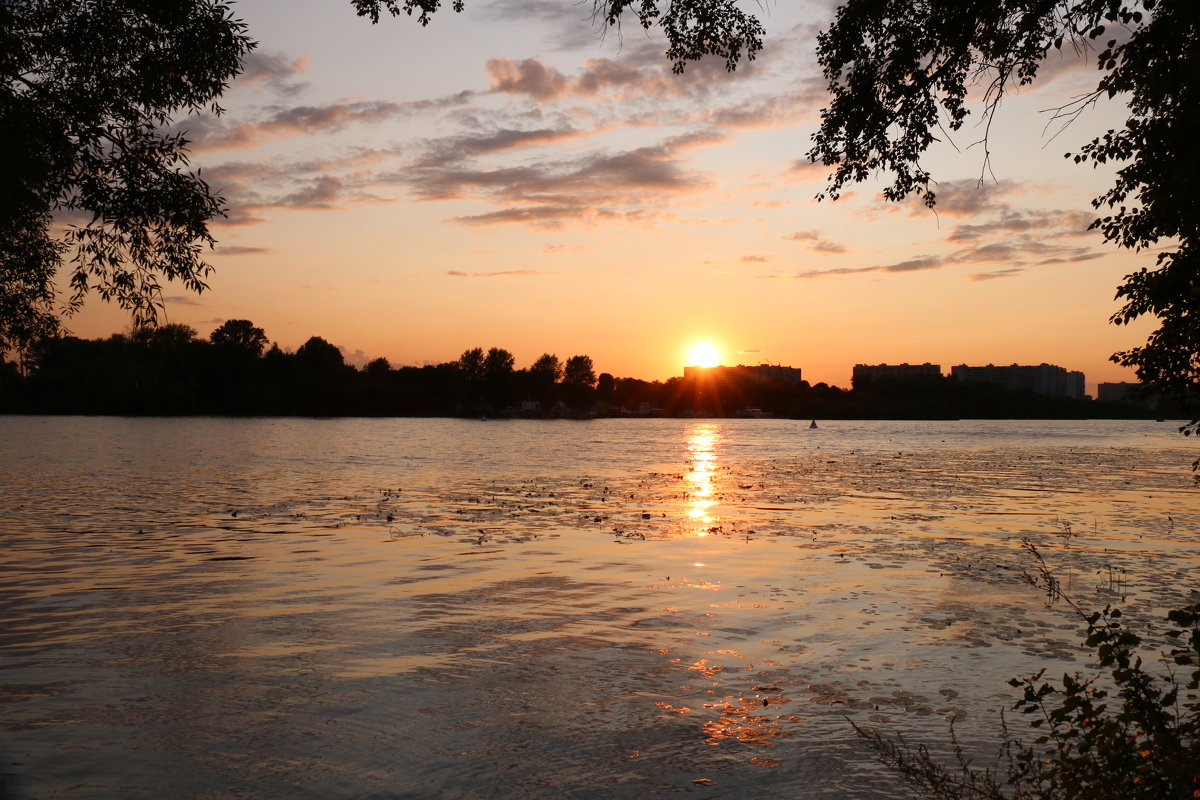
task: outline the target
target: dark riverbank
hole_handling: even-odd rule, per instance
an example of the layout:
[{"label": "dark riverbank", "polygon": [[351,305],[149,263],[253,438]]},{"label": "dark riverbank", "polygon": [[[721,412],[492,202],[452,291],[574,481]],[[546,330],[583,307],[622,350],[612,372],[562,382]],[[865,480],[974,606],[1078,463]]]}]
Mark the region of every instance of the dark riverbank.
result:
[{"label": "dark riverbank", "polygon": [[527,369],[514,369],[511,355],[500,349],[469,351],[456,362],[395,368],[380,358],[359,369],[345,363],[338,349],[316,336],[294,353],[231,342],[204,342],[183,326],[166,326],[148,334],[116,335],[100,341],[66,337],[44,343],[27,361],[23,372],[13,363],[0,362],[0,413],[131,415],[302,416],[412,416],[562,418],[606,416],[712,417],[765,416],[806,419],[1029,419],[1148,418],[1186,416],[1186,409],[1050,397],[989,384],[934,377],[879,382],[849,390],[820,383],[812,385],[730,378],[715,380],[676,378],[655,382],[594,373],[590,357],[573,355],[564,368],[549,354]]}]

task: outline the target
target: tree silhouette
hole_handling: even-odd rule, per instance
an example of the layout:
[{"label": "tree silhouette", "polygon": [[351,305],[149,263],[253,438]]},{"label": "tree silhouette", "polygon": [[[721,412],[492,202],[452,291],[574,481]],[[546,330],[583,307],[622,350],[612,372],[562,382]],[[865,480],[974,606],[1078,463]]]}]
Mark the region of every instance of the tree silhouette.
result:
[{"label": "tree silhouette", "polygon": [[260,357],[268,341],[264,330],[248,320],[238,319],[227,320],[210,334],[210,341],[219,348],[231,352],[241,354],[255,358]]},{"label": "tree silhouette", "polygon": [[543,383],[552,385],[561,379],[563,368],[557,356],[553,354],[545,353],[534,362],[529,371],[539,384]]},{"label": "tree silhouette", "polygon": [[[0,144],[6,156],[0,162],[0,337],[0,347],[27,348],[32,338],[57,330],[55,276],[66,262],[72,265],[67,311],[77,309],[91,291],[131,311],[137,327],[157,321],[162,280],[175,281],[200,292],[209,269],[201,259],[202,246],[213,244],[206,223],[223,212],[223,203],[196,174],[186,172],[186,139],[166,130],[176,114],[207,109],[220,113],[215,101],[240,70],[241,60],[254,46],[227,3],[216,0],[175,0],[153,3],[131,3],[114,0],[57,0],[53,2],[5,2],[0,7]],[[52,231],[58,214],[73,222],[61,238]]]},{"label": "tree silhouette", "polygon": [[306,368],[316,371],[334,371],[344,367],[344,359],[339,348],[319,336],[313,336],[297,349],[295,354],[297,362]]},{"label": "tree silhouette", "polygon": [[562,364],[556,355],[544,352],[531,366],[528,371],[528,390],[532,396],[541,406],[543,411],[549,410],[557,399],[557,385],[563,374]]},{"label": "tree silhouette", "polygon": [[364,369],[364,373],[375,378],[383,378],[391,372],[391,366],[386,358],[380,357],[369,362]]},{"label": "tree silhouette", "polygon": [[592,359],[586,355],[576,355],[567,359],[565,363],[562,385],[564,400],[568,406],[580,411],[590,407],[593,403],[596,380]]},{"label": "tree silhouette", "polygon": [[595,385],[597,380],[592,360],[588,355],[576,355],[569,358],[566,362],[564,370],[563,383],[568,386],[576,387],[591,388]]},{"label": "tree silhouette", "polygon": [[1112,360],[1136,368],[1139,378],[1168,390],[1195,391],[1200,381],[1200,247],[1200,162],[1194,135],[1200,123],[1200,6],[1193,2],[1146,0],[1016,0],[987,4],[947,2],[914,3],[909,0],[845,0],[832,26],[819,37],[818,53],[832,99],[814,139],[810,158],[833,168],[826,194],[835,198],[845,186],[883,171],[893,180],[884,193],[890,201],[917,194],[932,208],[937,201],[932,178],[919,161],[942,127],[958,131],[968,118],[967,94],[982,84],[982,142],[986,169],[987,132],[1007,89],[1033,82],[1049,54],[1067,47],[1093,55],[1101,75],[1093,92],[1059,109],[1057,119],[1072,120],[1100,97],[1127,97],[1130,114],[1123,128],[1108,131],[1067,156],[1077,163],[1121,163],[1114,186],[1092,202],[1102,216],[1091,225],[1117,246],[1141,251],[1165,240],[1173,243],[1157,255],[1156,267],[1128,274],[1116,294],[1126,303],[1111,321],[1124,325],[1144,315],[1157,316],[1160,326],[1143,346],[1115,354]]},{"label": "tree silhouette", "polygon": [[477,347],[465,351],[456,362],[459,368],[467,379],[472,382],[481,382],[484,376],[484,362],[485,358],[483,349]]},{"label": "tree silhouette", "polygon": [[485,398],[495,408],[503,408],[512,404],[514,388],[514,371],[515,359],[511,352],[501,348],[491,347],[485,356],[483,365]]},{"label": "tree silhouette", "polygon": [[488,350],[483,363],[483,371],[485,379],[489,381],[504,378],[512,374],[515,364],[515,359],[511,352],[500,348],[493,347]]}]

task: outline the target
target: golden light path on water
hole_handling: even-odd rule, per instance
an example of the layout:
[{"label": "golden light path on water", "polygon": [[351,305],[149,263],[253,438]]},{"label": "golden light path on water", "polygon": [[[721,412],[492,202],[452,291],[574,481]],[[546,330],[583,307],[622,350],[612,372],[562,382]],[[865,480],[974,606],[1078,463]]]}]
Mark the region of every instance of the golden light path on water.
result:
[{"label": "golden light path on water", "polygon": [[688,472],[684,475],[688,486],[687,499],[687,515],[697,523],[696,532],[697,536],[706,536],[716,520],[710,513],[711,509],[718,504],[716,499],[717,449],[721,438],[717,424],[708,423],[695,425],[687,431]]}]

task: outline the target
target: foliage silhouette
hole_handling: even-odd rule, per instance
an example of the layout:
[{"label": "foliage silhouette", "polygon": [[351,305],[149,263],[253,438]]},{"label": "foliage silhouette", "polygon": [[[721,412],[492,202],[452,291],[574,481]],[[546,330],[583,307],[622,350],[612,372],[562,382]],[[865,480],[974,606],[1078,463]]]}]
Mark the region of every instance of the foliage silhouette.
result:
[{"label": "foliage silhouette", "polygon": [[[91,291],[131,311],[137,327],[157,321],[162,281],[178,281],[191,290],[202,291],[208,270],[200,255],[213,241],[207,225],[225,206],[198,175],[187,172],[186,139],[165,129],[178,113],[206,109],[220,113],[215,102],[241,68],[241,59],[255,46],[222,0],[119,1],[115,0],[61,0],[46,2],[23,1],[0,4],[0,142],[7,156],[0,164],[0,338],[0,349],[27,350],[33,342],[59,330],[54,277],[68,263],[71,271],[68,311],[77,309]],[[64,238],[53,234],[55,220],[71,223]]]},{"label": "foliage silhouette", "polygon": [[1101,216],[1091,224],[1116,246],[1140,251],[1167,241],[1152,270],[1145,268],[1126,276],[1116,295],[1125,305],[1111,319],[1122,325],[1148,314],[1157,317],[1160,326],[1142,346],[1114,354],[1111,360],[1136,368],[1140,380],[1176,394],[1193,394],[1200,385],[1200,328],[1193,323],[1200,307],[1200,197],[1195,192],[1200,166],[1193,135],[1200,120],[1200,71],[1193,55],[1200,46],[1200,6],[1182,0],[1008,0],[986,4],[931,0],[845,0],[833,24],[818,38],[818,55],[832,96],[808,156],[833,169],[825,196],[836,198],[845,186],[884,172],[891,177],[883,195],[892,201],[916,194],[931,208],[936,202],[933,177],[921,164],[922,155],[944,130],[959,131],[968,118],[967,94],[982,86],[982,148],[987,171],[989,130],[1006,90],[1033,82],[1048,55],[1068,47],[1091,56],[1101,73],[1094,91],[1057,110],[1056,121],[1069,122],[1100,98],[1126,97],[1130,114],[1122,129],[1109,130],[1066,156],[1078,163],[1121,164],[1113,187],[1092,201]]},{"label": "foliage silhouette", "polygon": [[293,354],[272,345],[260,355],[267,334],[248,320],[229,320],[203,341],[186,325],[145,326],[98,341],[65,336],[43,340],[31,351],[24,376],[12,363],[0,363],[0,412],[100,414],[350,415],[487,416],[736,416],[749,406],[783,417],[929,419],[972,417],[1001,418],[1059,418],[1163,416],[1164,410],[1080,401],[1007,391],[995,385],[963,383],[949,379],[878,382],[856,391],[803,383],[796,386],[738,378],[702,382],[675,378],[661,382],[599,374],[588,355],[572,356],[565,370],[554,355],[544,354],[529,367],[517,370],[510,350],[473,348],[451,363],[393,368],[384,358],[375,359],[359,370],[345,363],[340,349],[321,337],[311,337]]},{"label": "foliage silhouette", "polygon": [[253,325],[249,320],[233,319],[224,322],[210,334],[210,340],[213,344],[226,351],[248,357],[257,358],[261,355],[268,341],[265,332],[262,328]]}]

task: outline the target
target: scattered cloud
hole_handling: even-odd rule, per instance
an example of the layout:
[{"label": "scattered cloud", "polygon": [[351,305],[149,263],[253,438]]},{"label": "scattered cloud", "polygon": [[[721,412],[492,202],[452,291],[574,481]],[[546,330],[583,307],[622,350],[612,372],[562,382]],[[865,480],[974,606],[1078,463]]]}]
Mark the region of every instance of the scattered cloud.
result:
[{"label": "scattered cloud", "polygon": [[1023,272],[1023,268],[1017,267],[983,273],[976,273],[968,276],[968,280],[975,282],[984,281],[1012,277]]},{"label": "scattered cloud", "polygon": [[417,166],[436,167],[461,162],[471,158],[528,147],[563,143],[594,134],[600,131],[582,131],[568,127],[559,129],[546,128],[533,130],[523,130],[502,128],[483,133],[446,137],[426,143],[427,153],[417,161]]},{"label": "scattered cloud", "polygon": [[[825,86],[814,83],[800,92],[755,97],[720,106],[707,113],[705,120],[713,126],[740,130],[761,130],[789,125],[815,113],[827,100]],[[828,168],[821,166],[823,171]]]},{"label": "scattered cloud", "polygon": [[1095,218],[1094,214],[1080,210],[1033,210],[1002,208],[996,218],[975,224],[957,225],[948,237],[948,241],[976,241],[993,235],[1017,233],[1053,231],[1059,236],[1086,236],[1093,233],[1087,229]]},{"label": "scattered cloud", "polygon": [[806,243],[810,251],[827,254],[842,254],[849,250],[843,245],[825,239],[819,231],[810,230],[808,231],[797,231],[781,237],[785,240]]},{"label": "scattered cloud", "polygon": [[383,101],[360,101],[337,103],[321,106],[296,106],[276,110],[264,119],[254,122],[232,122],[210,115],[193,117],[180,125],[192,141],[192,150],[199,151],[230,149],[246,149],[268,141],[294,136],[337,132],[351,125],[378,122],[398,116],[403,108],[401,104]]},{"label": "scattered cloud", "polygon": [[1103,257],[1104,253],[1100,252],[1091,251],[1085,248],[1077,248],[1073,252],[1036,262],[1038,266],[1045,265],[1071,263],[1078,263],[1092,260]]},{"label": "scattered cloud", "polygon": [[237,120],[206,114],[195,115],[172,126],[172,130],[184,133],[191,143],[191,149],[197,152],[233,149],[249,149],[267,142],[292,137],[331,134],[356,125],[375,124],[424,112],[435,111],[464,104],[475,94],[470,90],[442,98],[402,103],[387,101],[346,101],[320,105],[301,105],[270,109],[265,117],[256,121]]},{"label": "scattered cloud", "polygon": [[552,271],[528,270],[510,270],[487,272],[469,272],[457,270],[447,270],[446,275],[451,277],[472,278],[524,277],[558,274]]},{"label": "scattered cloud", "polygon": [[455,217],[455,221],[469,225],[521,223],[558,228],[570,220],[595,222],[604,219],[644,219],[659,213],[666,200],[701,191],[712,185],[708,175],[685,168],[685,155],[692,150],[725,141],[724,136],[711,130],[667,138],[660,143],[618,152],[597,151],[569,159],[533,162],[520,166],[489,169],[469,164],[433,164],[425,162],[386,176],[383,180],[404,184],[421,200],[480,199],[502,207],[498,211]]},{"label": "scattered cloud", "polygon": [[770,256],[751,254],[753,255],[745,255],[740,258],[741,263],[765,263],[770,260]]},{"label": "scattered cloud", "polygon": [[162,298],[165,303],[192,307],[203,308],[207,305],[196,298],[197,297],[186,295],[170,295]]},{"label": "scattered cloud", "polygon": [[237,81],[237,86],[262,85],[275,94],[285,96],[297,94],[307,88],[308,83],[295,79],[306,71],[309,61],[308,54],[293,59],[281,52],[257,49],[250,52],[242,61],[242,72]]},{"label": "scattered cloud", "polygon": [[[538,103],[551,103],[570,98],[608,96],[627,103],[641,99],[648,100],[679,96],[687,96],[694,99],[710,97],[733,85],[749,80],[761,71],[757,63],[747,62],[734,72],[726,71],[723,59],[707,58],[689,64],[682,75],[673,73],[669,62],[658,47],[648,42],[640,42],[635,46],[623,49],[619,59],[597,58],[587,60],[575,74],[567,75],[555,67],[535,58],[517,60],[506,58],[490,58],[483,66],[492,92],[526,97]],[[778,107],[791,106],[799,99],[785,95],[751,101],[761,106],[757,114],[778,114]],[[806,81],[801,94],[806,102],[821,95],[810,87],[824,88],[819,80]],[[728,122],[732,124],[736,121],[732,116]]]},{"label": "scattered cloud", "polygon": [[836,268],[825,270],[810,270],[796,273],[790,276],[766,276],[769,277],[790,277],[800,279],[810,279],[831,276],[870,273],[899,273],[941,269],[947,262],[938,256],[921,256],[920,257],[890,264],[862,267],[852,267]]},{"label": "scattered cloud", "polygon": [[563,3],[559,0],[498,0],[485,4],[480,4],[475,12],[484,19],[498,23],[510,23],[514,20],[537,20],[538,27],[545,31],[545,40],[561,50],[575,50],[587,47],[595,47],[606,31],[603,27],[598,27],[588,24],[594,19],[589,6],[585,8],[578,3]]},{"label": "scattered cloud", "polygon": [[367,365],[372,360],[362,349],[357,349],[352,352],[346,347],[341,345],[335,345],[342,355],[344,362],[354,367],[361,368]]},{"label": "scattered cloud", "polygon": [[485,71],[490,79],[492,91],[511,94],[524,94],[536,100],[554,100],[566,93],[569,89],[568,79],[555,68],[547,66],[535,59],[526,59],[520,62],[504,58],[489,59],[485,64]]},{"label": "scattered cloud", "polygon": [[226,256],[257,255],[273,253],[275,251],[269,248],[250,246],[226,245],[221,245],[214,250],[217,255]]},{"label": "scattered cloud", "polygon": [[[933,188],[936,198],[935,212],[940,216],[957,217],[966,217],[1009,208],[1002,198],[1017,193],[1023,185],[1016,181],[1006,180],[987,182],[972,179],[939,182]],[[925,206],[923,197],[910,196],[907,206],[909,215],[922,217],[930,212]]]}]

